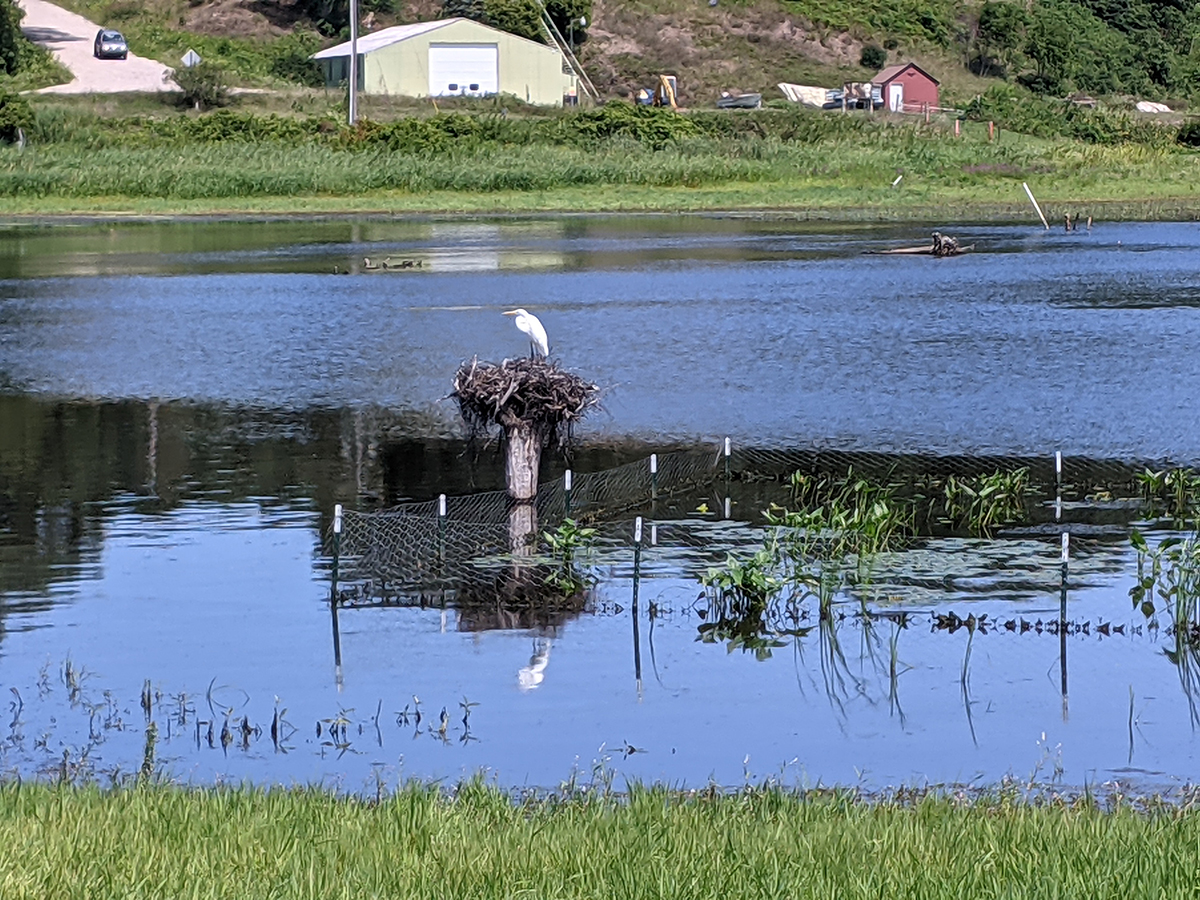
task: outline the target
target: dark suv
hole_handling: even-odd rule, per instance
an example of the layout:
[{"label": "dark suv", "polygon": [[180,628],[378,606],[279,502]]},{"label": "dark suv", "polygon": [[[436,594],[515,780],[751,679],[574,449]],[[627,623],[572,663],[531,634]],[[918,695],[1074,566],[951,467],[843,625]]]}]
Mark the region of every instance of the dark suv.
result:
[{"label": "dark suv", "polygon": [[128,52],[126,40],[120,32],[114,30],[102,29],[97,34],[94,45],[94,56],[99,59],[126,59]]}]

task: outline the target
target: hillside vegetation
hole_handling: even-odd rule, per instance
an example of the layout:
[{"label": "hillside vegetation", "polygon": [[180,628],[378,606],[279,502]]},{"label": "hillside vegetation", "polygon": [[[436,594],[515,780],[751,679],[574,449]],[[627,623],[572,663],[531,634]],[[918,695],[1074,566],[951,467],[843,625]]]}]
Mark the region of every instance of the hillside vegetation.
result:
[{"label": "hillside vegetation", "polygon": [[[594,0],[547,0],[547,9],[565,35],[569,31],[594,82],[609,96],[624,95],[664,72],[678,75],[682,100],[692,106],[710,106],[721,90],[759,91],[768,99],[781,96],[774,87],[780,80],[834,86],[869,77],[881,63],[915,60],[940,79],[947,102],[961,104],[1003,81],[1039,94],[1062,97],[1079,91],[1107,97],[1143,97],[1185,103],[1200,91],[1200,2],[1190,0],[890,0],[856,4],[837,0],[717,0]],[[315,84],[316,74],[306,57],[320,46],[346,36],[348,0],[61,0],[61,4],[126,32],[134,51],[173,64],[189,46],[245,84]],[[539,39],[538,0],[361,0],[364,33],[391,24],[464,14]]]}]

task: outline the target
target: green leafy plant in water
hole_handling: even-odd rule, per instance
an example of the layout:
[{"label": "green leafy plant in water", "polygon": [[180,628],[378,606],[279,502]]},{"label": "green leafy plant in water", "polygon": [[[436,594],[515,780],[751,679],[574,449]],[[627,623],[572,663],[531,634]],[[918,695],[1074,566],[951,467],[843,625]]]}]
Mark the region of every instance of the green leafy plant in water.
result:
[{"label": "green leafy plant in water", "polygon": [[1026,498],[1030,492],[1029,469],[1023,467],[1010,471],[998,471],[987,475],[959,478],[953,475],[947,478],[942,487],[943,512],[946,519],[977,534],[986,534],[999,525],[1023,520],[1026,516]]},{"label": "green leafy plant in water", "polygon": [[773,649],[784,646],[783,636],[802,634],[808,630],[785,627],[780,618],[779,599],[789,583],[781,576],[778,548],[772,537],[750,557],[740,559],[730,554],[723,566],[711,568],[701,579],[709,599],[709,606],[704,615],[708,620],[699,626],[697,639],[707,643],[725,642],[730,653],[738,649],[754,653],[758,660],[770,658]]},{"label": "green leafy plant in water", "polygon": [[849,469],[843,478],[795,472],[789,481],[793,500],[800,508],[794,511],[773,505],[765,514],[767,521],[781,529],[786,547],[793,558],[806,559],[815,556],[838,558],[852,554],[867,555],[890,549],[915,530],[912,503],[896,496],[897,485],[873,482]]},{"label": "green leafy plant in water", "polygon": [[1138,581],[1130,591],[1133,606],[1150,619],[1157,611],[1155,600],[1161,601],[1171,618],[1172,645],[1163,649],[1164,654],[1177,670],[1188,704],[1193,725],[1200,725],[1200,536],[1166,538],[1152,549],[1140,531],[1133,530],[1130,541],[1138,553]]},{"label": "green leafy plant in water", "polygon": [[580,570],[575,560],[578,554],[592,551],[597,529],[580,526],[573,518],[565,518],[556,530],[542,532],[542,543],[552,562],[552,569],[545,579],[547,584],[569,594],[577,593],[594,584],[594,577]]},{"label": "green leafy plant in water", "polygon": [[1136,476],[1140,486],[1142,498],[1148,507],[1146,513],[1148,517],[1167,516],[1178,524],[1197,519],[1200,514],[1200,477],[1190,469],[1180,468],[1157,470],[1147,468]]},{"label": "green leafy plant in water", "polygon": [[1131,535],[1131,542],[1138,555],[1138,580],[1130,592],[1133,605],[1149,618],[1156,613],[1155,599],[1160,600],[1171,616],[1176,633],[1194,634],[1200,640],[1200,539],[1195,535],[1186,538],[1168,537],[1151,549],[1142,533],[1134,529]]}]

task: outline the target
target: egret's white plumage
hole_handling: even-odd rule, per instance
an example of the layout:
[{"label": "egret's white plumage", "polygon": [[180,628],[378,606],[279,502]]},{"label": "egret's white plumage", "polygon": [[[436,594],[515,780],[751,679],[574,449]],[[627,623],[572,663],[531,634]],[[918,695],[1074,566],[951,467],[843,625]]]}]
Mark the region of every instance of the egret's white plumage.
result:
[{"label": "egret's white plumage", "polygon": [[504,315],[514,316],[514,323],[518,329],[529,337],[531,342],[531,357],[535,348],[541,353],[542,357],[547,357],[549,352],[547,333],[537,317],[521,308],[515,310],[504,312]]}]

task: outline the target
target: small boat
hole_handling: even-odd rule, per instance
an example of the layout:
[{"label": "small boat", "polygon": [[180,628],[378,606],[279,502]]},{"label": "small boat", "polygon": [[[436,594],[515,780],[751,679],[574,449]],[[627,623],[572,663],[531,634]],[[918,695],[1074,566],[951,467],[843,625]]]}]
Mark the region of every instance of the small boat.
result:
[{"label": "small boat", "polygon": [[716,104],[718,108],[727,109],[737,108],[738,109],[756,109],[762,107],[762,97],[761,93],[746,93],[746,94],[722,96],[717,100]]}]

